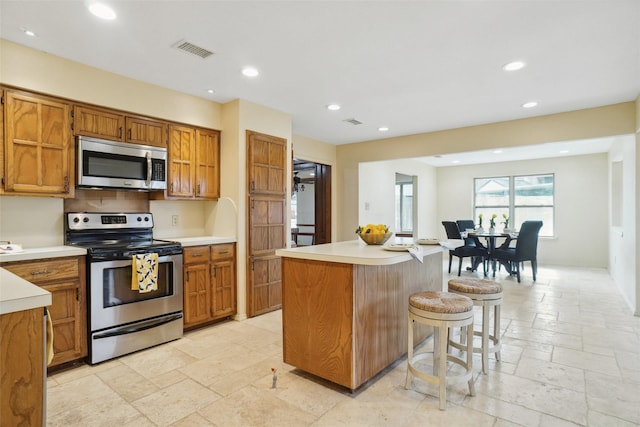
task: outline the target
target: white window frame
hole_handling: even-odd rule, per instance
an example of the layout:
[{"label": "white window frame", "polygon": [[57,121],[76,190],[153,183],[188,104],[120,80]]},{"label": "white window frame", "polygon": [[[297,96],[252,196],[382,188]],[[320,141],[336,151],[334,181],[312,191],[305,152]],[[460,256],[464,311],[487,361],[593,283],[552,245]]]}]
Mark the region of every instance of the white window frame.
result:
[{"label": "white window frame", "polygon": [[[480,211],[485,212],[488,210],[502,211],[500,212],[508,211],[508,216],[511,220],[516,218],[516,209],[531,208],[550,208],[552,211],[551,215],[552,219],[551,224],[544,224],[539,236],[544,237],[555,237],[555,213],[556,209],[555,202],[555,189],[556,187],[555,174],[551,173],[539,173],[537,174],[522,174],[506,176],[484,177],[477,177],[473,179],[473,191],[474,221],[478,222],[478,215]],[[552,204],[528,205],[515,205],[515,182],[516,178],[534,177],[540,177],[543,176],[551,176],[553,188],[552,191]],[[492,179],[508,179],[508,205],[478,205],[476,187],[477,180],[489,180]],[[489,228],[490,215],[483,214],[483,228]],[[499,225],[504,221],[500,213],[496,219],[496,225],[498,229],[503,228]],[[524,220],[517,225],[510,221],[510,228],[518,228]]]}]

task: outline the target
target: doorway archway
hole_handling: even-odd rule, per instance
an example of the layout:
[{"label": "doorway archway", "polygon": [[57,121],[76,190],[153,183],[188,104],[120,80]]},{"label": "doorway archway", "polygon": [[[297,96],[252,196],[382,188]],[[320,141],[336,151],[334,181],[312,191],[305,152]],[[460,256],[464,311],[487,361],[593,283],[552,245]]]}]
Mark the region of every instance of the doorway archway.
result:
[{"label": "doorway archway", "polygon": [[331,242],[331,166],[295,158],[293,162],[293,177],[291,205],[291,226],[293,243],[299,246],[306,246]]}]

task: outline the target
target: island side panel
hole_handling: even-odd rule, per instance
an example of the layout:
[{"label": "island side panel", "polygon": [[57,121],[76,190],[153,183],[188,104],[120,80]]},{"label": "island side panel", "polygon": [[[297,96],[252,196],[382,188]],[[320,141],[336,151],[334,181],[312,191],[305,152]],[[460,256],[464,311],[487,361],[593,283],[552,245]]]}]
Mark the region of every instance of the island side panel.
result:
[{"label": "island side panel", "polygon": [[44,364],[44,336],[43,307],[0,315],[0,426],[16,426],[20,425],[31,426],[43,425],[43,413],[44,379],[46,375]]},{"label": "island side panel", "polygon": [[[355,369],[354,388],[358,387],[407,353],[408,309],[408,298],[412,293],[430,290],[442,290],[442,257],[441,253],[424,256],[424,263],[413,260],[396,264],[381,266],[354,265],[354,306]],[[432,328],[417,324],[414,330],[414,343],[419,343],[432,333]]]},{"label": "island side panel", "polygon": [[353,268],[351,264],[334,263],[282,257],[283,299],[283,348],[284,362],[325,379],[349,388],[353,388]]}]

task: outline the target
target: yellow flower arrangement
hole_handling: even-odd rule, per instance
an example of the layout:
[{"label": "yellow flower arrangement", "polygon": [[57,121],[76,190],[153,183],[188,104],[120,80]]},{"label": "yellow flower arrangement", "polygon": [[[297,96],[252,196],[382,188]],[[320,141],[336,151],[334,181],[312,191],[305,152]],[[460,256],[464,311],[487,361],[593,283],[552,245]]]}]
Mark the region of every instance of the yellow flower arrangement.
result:
[{"label": "yellow flower arrangement", "polygon": [[479,220],[479,228],[482,228],[483,215],[481,212],[478,216]]},{"label": "yellow flower arrangement", "polygon": [[508,229],[509,225],[509,216],[508,218],[507,214],[503,213],[502,216],[504,220],[503,223],[505,227],[505,229]]},{"label": "yellow flower arrangement", "polygon": [[494,213],[490,219],[490,228],[495,228],[496,225],[495,220],[497,218],[497,214]]}]

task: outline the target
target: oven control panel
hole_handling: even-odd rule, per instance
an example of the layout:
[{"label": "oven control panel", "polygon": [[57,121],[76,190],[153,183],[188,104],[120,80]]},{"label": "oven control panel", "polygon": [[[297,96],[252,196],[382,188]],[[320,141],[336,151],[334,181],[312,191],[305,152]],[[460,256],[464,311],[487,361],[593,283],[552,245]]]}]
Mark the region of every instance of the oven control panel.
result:
[{"label": "oven control panel", "polygon": [[150,212],[138,213],[89,213],[84,212],[80,213],[67,213],[66,222],[66,226],[68,230],[90,230],[107,229],[134,228],[147,229],[153,227],[153,216]]}]

